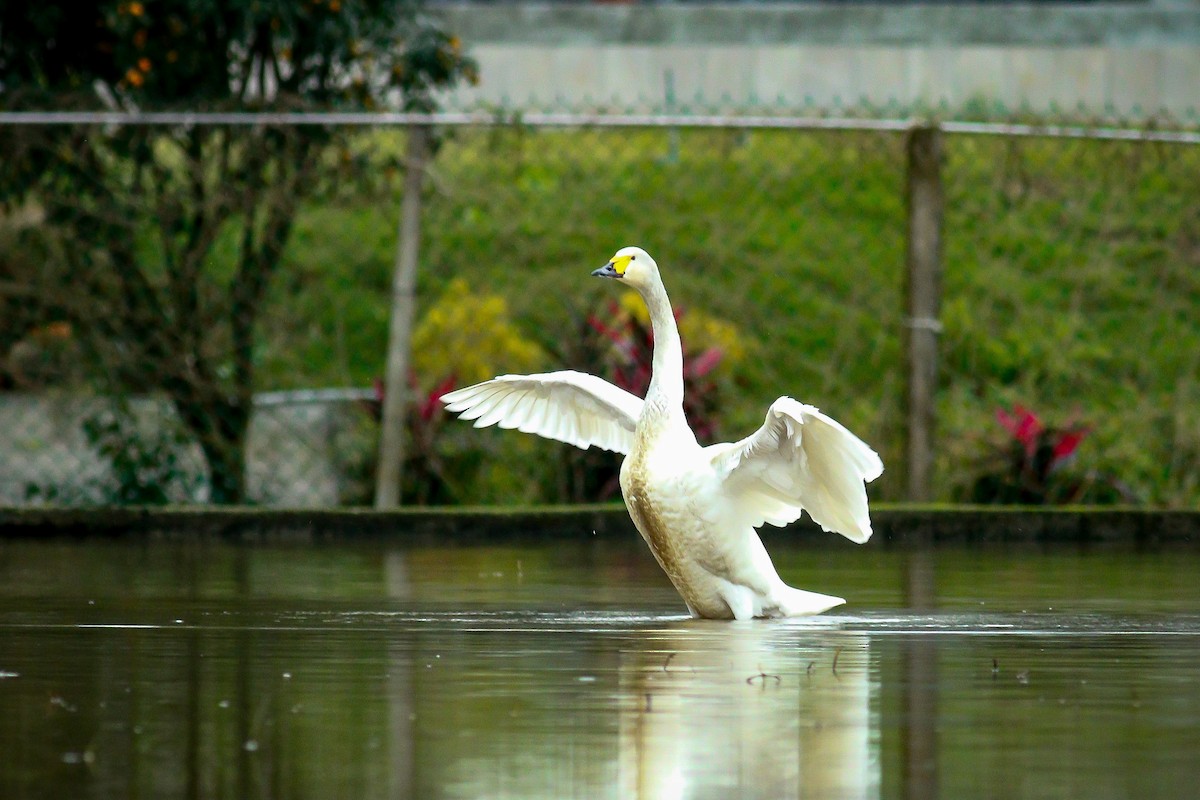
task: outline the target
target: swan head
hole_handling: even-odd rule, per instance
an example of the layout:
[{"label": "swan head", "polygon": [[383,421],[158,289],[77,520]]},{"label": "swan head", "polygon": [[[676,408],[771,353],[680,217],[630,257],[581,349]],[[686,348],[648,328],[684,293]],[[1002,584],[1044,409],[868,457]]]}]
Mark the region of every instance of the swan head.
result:
[{"label": "swan head", "polygon": [[592,272],[593,276],[616,279],[627,283],[637,289],[649,287],[658,277],[658,267],[648,253],[639,247],[632,246],[619,249],[604,266]]}]

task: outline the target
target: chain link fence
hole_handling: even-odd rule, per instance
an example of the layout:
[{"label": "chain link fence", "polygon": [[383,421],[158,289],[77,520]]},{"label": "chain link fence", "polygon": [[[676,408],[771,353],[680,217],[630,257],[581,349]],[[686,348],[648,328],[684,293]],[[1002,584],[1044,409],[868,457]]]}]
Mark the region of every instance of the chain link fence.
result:
[{"label": "chain link fence", "polygon": [[[612,497],[617,458],[447,420],[435,400],[444,389],[507,372],[576,368],[637,387],[645,325],[636,304],[586,275],[622,245],[639,244],[656,256],[679,314],[690,366],[693,424],[707,437],[740,438],[759,425],[768,403],[783,393],[822,407],[880,450],[888,470],[873,491],[880,500],[911,497],[913,469],[927,469],[929,499],[983,502],[1135,502],[1186,508],[1200,501],[1200,136],[1193,132],[870,119],[533,114],[496,117],[472,113],[420,116],[76,118],[0,119],[8,138],[20,133],[24,155],[51,162],[25,203],[0,216],[0,503],[237,502],[304,507],[372,502],[401,189],[406,170],[423,169],[403,496],[408,502],[549,502]],[[405,139],[408,123],[433,124],[430,159],[414,165]],[[914,180],[931,188],[933,232],[914,233]],[[937,151],[932,170],[913,169],[912,131],[930,131]],[[914,415],[927,414],[931,439],[926,468],[912,458]],[[927,408],[913,408],[912,380],[921,369],[934,377]],[[932,361],[913,365],[915,339],[935,342]],[[239,195],[222,191],[223,168],[236,175]],[[914,291],[927,292],[925,311],[914,312]],[[294,173],[275,165],[303,157]],[[933,249],[914,253],[915,234]]]}]

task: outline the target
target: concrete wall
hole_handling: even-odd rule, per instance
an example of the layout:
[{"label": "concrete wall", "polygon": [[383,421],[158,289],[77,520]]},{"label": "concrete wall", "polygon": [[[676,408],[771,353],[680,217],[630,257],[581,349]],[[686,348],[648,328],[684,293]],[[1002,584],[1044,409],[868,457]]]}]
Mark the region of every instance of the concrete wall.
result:
[{"label": "concrete wall", "polygon": [[1042,4],[692,4],[614,5],[517,3],[498,5],[449,5],[436,8],[481,64],[482,85],[456,93],[453,104],[493,103],[554,108],[603,105],[626,109],[771,105],[832,109],[865,105],[899,111],[922,107],[999,105],[1006,109],[1061,110],[1141,116],[1165,111],[1179,118],[1200,113],[1200,0],[1135,0],[1124,3]]}]

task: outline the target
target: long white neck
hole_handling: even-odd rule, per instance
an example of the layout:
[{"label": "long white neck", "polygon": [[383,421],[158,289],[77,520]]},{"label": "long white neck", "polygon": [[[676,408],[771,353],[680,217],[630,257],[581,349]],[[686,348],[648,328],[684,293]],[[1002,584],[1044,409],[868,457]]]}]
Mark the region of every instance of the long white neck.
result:
[{"label": "long white neck", "polygon": [[646,397],[646,407],[670,414],[677,411],[681,416],[684,394],[682,346],[670,301],[661,280],[656,276],[654,282],[641,293],[647,305],[654,335],[654,345],[651,380]]}]

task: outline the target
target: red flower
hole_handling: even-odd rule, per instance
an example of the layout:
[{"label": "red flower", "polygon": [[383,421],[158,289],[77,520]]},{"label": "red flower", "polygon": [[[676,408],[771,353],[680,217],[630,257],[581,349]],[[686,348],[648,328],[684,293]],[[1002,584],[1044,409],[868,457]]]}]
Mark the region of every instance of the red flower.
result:
[{"label": "red flower", "polygon": [[456,378],[455,374],[450,374],[430,392],[423,398],[418,406],[418,411],[422,420],[428,422],[442,407],[440,401],[443,395],[447,394],[455,388]]},{"label": "red flower", "polygon": [[1015,405],[1011,413],[1003,408],[997,409],[996,414],[997,420],[1023,447],[1028,458],[1032,460],[1041,448],[1050,448],[1050,458],[1047,467],[1051,472],[1071,458],[1091,430],[1085,427],[1072,427],[1061,429],[1045,427],[1034,412],[1020,405]]},{"label": "red flower", "polygon": [[[456,376],[452,373],[433,389],[418,400],[414,405],[415,410],[419,418],[424,422],[429,422],[441,409],[441,397],[454,389],[456,384]],[[372,386],[375,398],[374,402],[381,407],[386,393],[384,381],[377,377],[372,380]],[[416,374],[409,373],[409,384],[414,393],[418,388]]]},{"label": "red flower", "polygon": [[1057,432],[1057,439],[1054,444],[1052,464],[1056,465],[1070,458],[1091,430],[1086,428],[1078,428]]},{"label": "red flower", "polygon": [[1031,411],[1020,405],[1015,405],[1012,414],[1002,408],[996,410],[997,421],[1023,445],[1028,455],[1032,456],[1036,450],[1039,438],[1044,429],[1038,417]]}]

